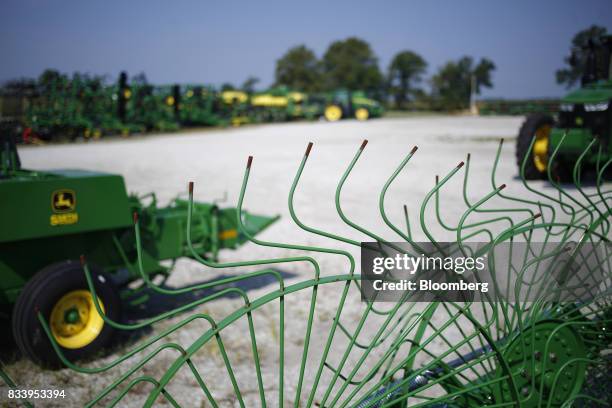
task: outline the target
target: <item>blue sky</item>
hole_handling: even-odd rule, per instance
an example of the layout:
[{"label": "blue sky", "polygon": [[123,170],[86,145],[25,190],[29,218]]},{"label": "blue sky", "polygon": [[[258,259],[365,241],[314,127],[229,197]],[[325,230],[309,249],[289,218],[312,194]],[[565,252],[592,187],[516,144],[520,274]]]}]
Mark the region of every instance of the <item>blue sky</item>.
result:
[{"label": "blue sky", "polygon": [[0,17],[0,47],[3,57],[0,66],[0,81],[23,76],[36,76],[48,66],[68,73],[79,71],[116,76],[122,69],[134,74],[143,71],[153,83],[200,82],[218,85],[224,82],[241,83],[251,74],[261,79],[260,88],[273,82],[275,62],[289,47],[304,43],[321,56],[331,41],[353,36],[361,37],[371,44],[384,71],[395,53],[407,49],[417,52],[429,62],[429,75],[446,61],[466,55],[491,58],[495,63],[494,88],[482,94],[488,97],[552,97],[562,95],[566,89],[555,84],[554,71],[562,65],[572,37],[576,32],[593,24],[603,25],[612,33],[612,4],[609,0],[503,1],[436,0],[410,1],[318,1],[263,0],[257,1],[179,1],[133,0],[126,1],[24,0],[4,0]]}]

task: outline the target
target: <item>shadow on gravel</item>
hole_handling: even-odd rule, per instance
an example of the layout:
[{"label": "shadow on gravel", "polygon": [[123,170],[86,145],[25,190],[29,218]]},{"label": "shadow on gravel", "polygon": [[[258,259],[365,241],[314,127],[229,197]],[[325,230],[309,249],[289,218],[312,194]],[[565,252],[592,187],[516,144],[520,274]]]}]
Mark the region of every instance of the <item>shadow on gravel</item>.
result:
[{"label": "shadow on gravel", "polygon": [[[212,288],[189,291],[183,294],[173,295],[165,295],[148,288],[144,288],[122,300],[122,323],[131,324],[158,316],[194,302],[204,297],[212,295],[218,292],[231,287],[239,288],[247,292],[271,285],[270,290],[275,290],[274,285],[278,286],[278,282],[272,275],[264,275]],[[146,326],[140,329],[116,331],[110,345],[102,354],[107,354],[142,339],[153,331],[152,326]],[[21,359],[21,354],[14,342],[12,335],[0,336],[0,354],[3,363],[9,363]],[[221,275],[212,280],[191,283],[185,287],[201,285],[224,278],[229,278],[235,275]],[[285,281],[298,275],[275,269]],[[0,315],[0,323],[10,328],[10,322],[7,317]],[[194,306],[174,315],[178,316],[188,313],[199,306]],[[231,293],[220,298],[236,298],[240,295]],[[160,287],[167,289],[182,289],[161,284]]]}]

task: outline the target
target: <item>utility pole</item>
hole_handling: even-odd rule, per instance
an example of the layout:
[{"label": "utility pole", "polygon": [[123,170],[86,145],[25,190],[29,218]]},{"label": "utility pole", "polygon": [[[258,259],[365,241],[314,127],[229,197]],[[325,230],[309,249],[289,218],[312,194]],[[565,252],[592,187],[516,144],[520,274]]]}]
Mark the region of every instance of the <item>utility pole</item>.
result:
[{"label": "utility pole", "polygon": [[478,109],[476,103],[476,77],[473,73],[471,76],[470,87],[470,113],[473,115],[478,115]]}]

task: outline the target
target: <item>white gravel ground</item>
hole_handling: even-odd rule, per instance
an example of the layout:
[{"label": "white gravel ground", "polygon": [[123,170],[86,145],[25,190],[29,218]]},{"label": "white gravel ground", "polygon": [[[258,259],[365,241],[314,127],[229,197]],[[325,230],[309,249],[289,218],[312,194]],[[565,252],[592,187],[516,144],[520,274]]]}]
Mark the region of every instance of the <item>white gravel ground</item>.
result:
[{"label": "white gravel ground", "polygon": [[[140,193],[155,191],[162,205],[186,190],[188,181],[196,181],[195,198],[207,202],[228,195],[227,206],[235,206],[248,155],[254,155],[254,160],[244,208],[259,214],[281,214],[281,220],[260,235],[261,240],[345,248],[358,256],[358,250],[300,230],[291,221],[286,202],[291,183],[308,142],[315,142],[295,198],[296,212],[306,224],[360,240],[368,239],[341,222],[334,208],[334,193],[339,179],[364,138],[369,143],[346,184],[342,196],[342,204],[349,218],[390,240],[397,239],[383,223],[378,212],[378,195],[383,184],[403,158],[416,144],[419,150],[389,190],[386,207],[390,218],[398,225],[404,225],[402,205],[408,205],[414,240],[425,240],[418,215],[423,198],[433,186],[435,175],[445,176],[471,153],[468,195],[472,203],[492,190],[490,173],[500,137],[506,139],[497,173],[496,184],[507,183],[507,194],[527,197],[517,176],[514,154],[514,138],[522,121],[522,117],[491,117],[435,116],[373,120],[365,123],[346,121],[336,123],[295,123],[256,126],[225,130],[212,130],[40,147],[24,147],[20,152],[24,167],[33,169],[82,168],[123,174],[129,191]],[[127,365],[102,375],[81,375],[65,369],[57,372],[42,371],[24,359],[8,365],[7,370],[22,388],[65,387],[69,398],[60,405],[80,405],[126,370]],[[293,402],[311,291],[303,291],[287,298],[285,401]],[[278,302],[266,306],[254,317],[268,403],[274,407],[278,402],[278,306]],[[222,333],[247,406],[259,406],[259,400],[245,318]],[[222,407],[236,405],[219,351],[214,345],[207,345],[197,355],[196,363]],[[331,324],[342,285],[331,285],[319,291],[310,356],[319,357],[325,338],[319,333]],[[461,192],[463,170],[445,186],[441,196],[442,216],[449,224],[456,223],[465,209]],[[187,406],[207,406],[195,378],[183,369],[171,384],[170,393]],[[221,254],[224,261],[303,255],[300,251],[275,249],[249,244],[236,251]],[[188,260],[180,262],[170,284],[181,285],[211,277],[216,273]],[[348,263],[343,257],[316,255],[323,276],[347,273]],[[209,326],[194,322],[168,339],[188,347]],[[220,318],[240,306],[240,299],[222,299],[197,309]],[[167,350],[143,370],[158,379],[177,355]],[[313,277],[313,267],[303,263],[283,265],[282,270],[298,274],[288,284]],[[424,221],[438,240],[451,240],[455,236],[444,231],[435,221],[432,201]],[[354,326],[363,309],[357,297],[352,297],[343,317],[349,326]],[[138,385],[133,394],[119,405],[140,406],[150,389],[149,385]],[[273,285],[249,292],[249,298],[254,299],[274,289]],[[306,400],[313,376],[308,370],[301,399]],[[156,333],[185,317],[181,316],[155,326]],[[93,363],[99,365],[113,361],[120,352]],[[539,188],[548,188],[542,183],[534,183]]]}]

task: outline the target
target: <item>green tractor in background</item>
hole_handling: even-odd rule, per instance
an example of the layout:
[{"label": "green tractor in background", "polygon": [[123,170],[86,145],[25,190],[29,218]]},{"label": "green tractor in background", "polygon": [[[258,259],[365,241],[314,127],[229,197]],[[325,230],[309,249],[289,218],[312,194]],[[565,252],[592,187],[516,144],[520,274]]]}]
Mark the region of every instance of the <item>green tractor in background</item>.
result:
[{"label": "green tractor in background", "polygon": [[[82,264],[84,255],[92,269],[91,279],[104,314],[114,321],[122,321],[122,306],[138,305],[148,296],[146,282],[158,276],[166,277],[171,273],[174,260],[183,257],[199,257],[215,261],[221,249],[235,249],[248,241],[247,235],[253,236],[275,222],[277,218],[241,212],[243,229],[239,228],[237,208],[221,208],[213,203],[194,203],[192,208],[187,199],[175,198],[168,206],[159,206],[153,193],[144,196],[128,195],[121,175],[70,169],[47,171],[28,170],[21,167],[14,136],[0,135],[0,263],[0,318],[12,320],[12,333],[17,345],[25,356],[42,365],[59,366],[60,361],[37,316],[39,311],[50,325],[52,337],[70,361],[87,357],[108,345],[113,335],[113,328],[107,324],[94,306],[94,302]],[[135,221],[140,232],[142,247],[141,258],[137,253]],[[173,261],[171,265],[161,264],[165,260]],[[192,215],[188,226],[188,214]]]},{"label": "green tractor in background", "polygon": [[340,90],[323,95],[310,97],[309,102],[312,104],[318,104],[324,118],[328,121],[333,122],[341,119],[354,117],[358,120],[363,121],[373,118],[379,117],[383,115],[384,109],[378,101],[366,97],[365,93],[361,91],[355,91]]},{"label": "green tractor in background", "polygon": [[[574,177],[573,170],[578,160],[588,167],[597,168],[599,164],[604,165],[612,156],[612,68],[610,56],[612,52],[612,36],[606,36],[597,41],[592,41],[583,49],[573,51],[570,61],[573,65],[581,65],[583,73],[580,89],[570,93],[561,100],[560,108],[556,118],[551,115],[539,113],[529,115],[521,127],[517,141],[516,150],[517,163],[520,171],[526,179],[547,179],[549,171],[554,180],[567,180]],[[584,152],[592,144],[591,148]]]}]

